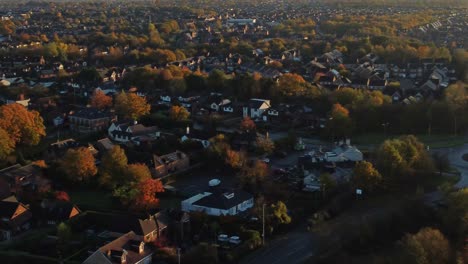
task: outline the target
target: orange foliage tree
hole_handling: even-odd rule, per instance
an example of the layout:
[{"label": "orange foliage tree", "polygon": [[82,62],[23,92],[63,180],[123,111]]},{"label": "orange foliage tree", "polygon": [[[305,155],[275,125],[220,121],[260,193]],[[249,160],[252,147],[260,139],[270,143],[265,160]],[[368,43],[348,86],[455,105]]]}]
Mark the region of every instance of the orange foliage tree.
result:
[{"label": "orange foliage tree", "polygon": [[87,179],[97,174],[97,170],[94,157],[88,148],[84,147],[79,147],[81,148],[67,150],[66,154],[60,162],[60,166],[61,168],[69,179],[74,182],[83,182]]},{"label": "orange foliage tree", "polygon": [[95,108],[101,109],[105,109],[112,106],[112,97],[106,95],[100,90],[98,90],[96,89],[92,97],[91,98],[91,106]]},{"label": "orange foliage tree", "polygon": [[45,128],[42,117],[40,115],[37,111],[29,111],[23,106],[19,104],[8,104],[0,107],[0,128],[6,131],[11,139],[16,144],[22,144],[30,146],[33,145],[37,145],[42,137],[46,135]]},{"label": "orange foliage tree", "polygon": [[256,128],[256,126],[254,122],[251,118],[247,116],[248,117],[244,117],[240,125],[240,129],[244,132],[254,131]]},{"label": "orange foliage tree", "polygon": [[138,120],[141,117],[149,113],[151,108],[151,107],[147,102],[145,98],[141,97],[136,94],[132,93],[127,93],[123,92],[118,94],[115,100],[115,108],[117,112],[121,117],[126,118],[130,118],[134,120]]},{"label": "orange foliage tree", "polygon": [[164,191],[163,185],[160,180],[156,179],[151,179],[151,178],[143,181],[137,184],[136,187],[138,191],[134,200],[133,205],[134,208],[140,210],[146,210],[156,208],[159,204],[159,200],[156,196],[156,193],[160,193]]},{"label": "orange foliage tree", "polygon": [[14,151],[15,143],[9,135],[4,129],[0,128],[0,160],[4,160]]},{"label": "orange foliage tree", "polygon": [[172,120],[177,121],[183,121],[188,119],[190,115],[190,114],[184,107],[180,106],[172,106],[170,110],[169,111],[169,115]]}]

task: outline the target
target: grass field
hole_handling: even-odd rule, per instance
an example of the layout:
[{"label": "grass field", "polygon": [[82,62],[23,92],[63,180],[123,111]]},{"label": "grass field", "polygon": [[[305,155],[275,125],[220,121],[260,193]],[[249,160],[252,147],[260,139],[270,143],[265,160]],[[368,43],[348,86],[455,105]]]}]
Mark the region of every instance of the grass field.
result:
[{"label": "grass field", "polygon": [[82,210],[107,210],[111,209],[113,205],[112,202],[112,198],[111,193],[103,190],[81,190],[77,191],[70,191],[69,194],[72,201]]},{"label": "grass field", "polygon": [[[423,135],[414,135],[431,148],[443,148],[454,147],[468,143],[468,137],[449,135],[429,135],[425,134]],[[359,145],[363,145],[364,147],[371,148],[379,145],[385,140],[389,138],[396,138],[401,135],[395,135],[373,134],[367,134],[365,135],[359,135],[352,138],[353,143]]]}]

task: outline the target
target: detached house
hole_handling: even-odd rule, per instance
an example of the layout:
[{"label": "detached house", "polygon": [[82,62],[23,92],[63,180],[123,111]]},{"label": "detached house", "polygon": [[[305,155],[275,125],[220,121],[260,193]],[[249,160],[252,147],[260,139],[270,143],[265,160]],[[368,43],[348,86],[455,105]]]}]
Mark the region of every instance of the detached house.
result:
[{"label": "detached house", "polygon": [[43,221],[50,225],[55,225],[68,220],[80,214],[80,210],[76,206],[69,202],[49,200],[46,199],[41,202],[42,215]]},{"label": "detached house", "polygon": [[106,130],[104,129],[108,128],[111,121],[111,114],[105,111],[103,111],[93,108],[85,108],[72,113],[69,117],[70,129],[77,132],[82,133],[91,133]]},{"label": "detached house", "polygon": [[153,156],[155,177],[162,177],[172,173],[178,172],[187,169],[190,165],[189,156],[184,153],[180,151],[176,151],[162,156],[155,155]]},{"label": "detached house", "polygon": [[243,117],[249,117],[253,119],[261,118],[264,112],[265,112],[272,107],[271,106],[270,100],[260,99],[250,99],[250,101],[243,108]]},{"label": "detached house", "polygon": [[128,123],[112,123],[108,130],[108,134],[111,139],[118,142],[125,143],[132,141],[139,145],[138,143],[142,140],[149,139],[147,140],[155,139],[159,138],[160,134],[157,130],[157,126],[146,127],[141,124],[135,124],[131,125]]},{"label": "detached house", "polygon": [[29,229],[32,216],[32,214],[28,208],[23,204],[17,201],[15,197],[13,196],[0,201],[0,240],[10,240],[12,236]]},{"label": "detached house", "polygon": [[117,263],[128,264],[147,264],[152,263],[152,256],[153,252],[146,246],[145,242],[139,240],[134,232],[130,231],[109,243],[104,245],[97,250],[88,257],[82,264],[113,264]]},{"label": "detached house", "polygon": [[219,216],[222,215],[237,215],[253,207],[254,203],[253,195],[241,190],[230,190],[219,188],[220,181],[216,179],[209,181],[209,190],[191,197],[181,202],[182,210],[186,212],[195,211],[202,211],[209,215]]}]

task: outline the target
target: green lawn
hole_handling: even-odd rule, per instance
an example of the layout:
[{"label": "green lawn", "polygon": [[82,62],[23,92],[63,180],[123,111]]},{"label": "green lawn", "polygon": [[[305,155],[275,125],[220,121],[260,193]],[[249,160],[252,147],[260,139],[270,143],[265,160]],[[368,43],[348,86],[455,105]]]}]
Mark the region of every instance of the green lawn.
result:
[{"label": "green lawn", "polygon": [[109,192],[102,190],[103,191],[93,190],[81,190],[79,191],[70,191],[69,194],[72,201],[82,210],[109,210],[113,208],[112,200],[112,196]]},{"label": "green lawn", "polygon": [[[468,143],[468,138],[462,136],[446,135],[430,135],[425,134],[421,135],[416,135],[416,137],[431,148],[442,148],[453,147],[461,145]],[[395,135],[373,134],[367,134],[365,135],[359,135],[352,138],[352,143],[359,145],[363,145],[365,147],[369,148],[380,145],[383,141],[389,138],[396,138],[401,135]]]}]

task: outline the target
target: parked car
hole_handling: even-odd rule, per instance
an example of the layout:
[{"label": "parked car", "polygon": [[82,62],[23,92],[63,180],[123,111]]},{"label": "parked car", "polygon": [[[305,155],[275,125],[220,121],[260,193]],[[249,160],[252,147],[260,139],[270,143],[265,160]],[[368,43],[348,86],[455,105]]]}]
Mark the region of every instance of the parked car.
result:
[{"label": "parked car", "polygon": [[230,240],[228,236],[229,235],[224,234],[220,234],[219,236],[218,234],[218,241],[223,242],[228,242]]},{"label": "parked car", "polygon": [[241,241],[239,237],[237,236],[231,236],[229,239],[229,243],[235,244],[237,245],[241,243]]}]

